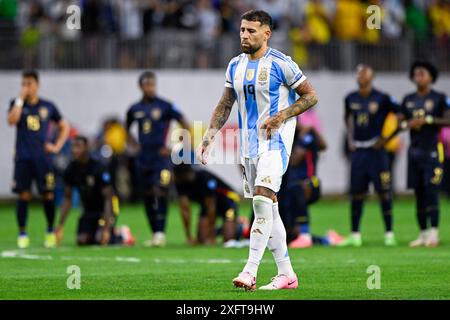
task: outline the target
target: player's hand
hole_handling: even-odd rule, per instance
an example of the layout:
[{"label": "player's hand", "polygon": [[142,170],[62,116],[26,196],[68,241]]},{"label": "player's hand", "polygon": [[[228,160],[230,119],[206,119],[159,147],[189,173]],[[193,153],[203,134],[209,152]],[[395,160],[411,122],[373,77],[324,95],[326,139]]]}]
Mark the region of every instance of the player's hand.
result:
[{"label": "player's hand", "polygon": [[271,139],[273,133],[277,131],[281,126],[283,122],[283,120],[280,114],[278,114],[274,116],[267,119],[261,127],[261,129],[266,131],[266,135],[267,139]]},{"label": "player's hand", "polygon": [[56,231],[55,229],[56,240],[58,247],[61,244],[64,236],[64,230],[63,226],[59,226],[61,225],[57,226]]},{"label": "player's hand", "polygon": [[198,161],[204,165],[208,164],[207,163],[207,158],[209,153],[210,143],[210,142],[203,141],[198,147],[196,151],[196,157]]},{"label": "player's hand", "polygon": [[413,130],[420,130],[422,126],[426,124],[425,118],[415,118],[417,119],[413,119],[408,122],[408,127]]},{"label": "player's hand", "polygon": [[374,149],[378,150],[384,148],[385,144],[386,146],[387,140],[387,139],[382,137],[380,138],[379,138],[373,147]]},{"label": "player's hand", "polygon": [[22,98],[20,99],[25,100],[29,94],[29,91],[27,87],[22,86],[19,94],[19,98]]},{"label": "player's hand", "polygon": [[48,143],[45,144],[45,149],[47,153],[55,154],[59,153],[60,149],[59,147],[54,144]]},{"label": "player's hand", "polygon": [[111,235],[110,236],[110,232],[109,228],[103,228],[101,232],[101,235],[100,244],[104,246],[109,244]]},{"label": "player's hand", "polygon": [[187,244],[190,246],[195,246],[197,243],[196,239],[192,238],[188,238],[190,239],[187,239]]},{"label": "player's hand", "polygon": [[353,142],[349,142],[348,145],[348,151],[353,152],[357,151],[356,150],[356,147],[354,143]]},{"label": "player's hand", "polygon": [[161,149],[160,147],[159,154],[162,156],[167,158],[171,156],[171,149],[166,147],[162,147]]}]

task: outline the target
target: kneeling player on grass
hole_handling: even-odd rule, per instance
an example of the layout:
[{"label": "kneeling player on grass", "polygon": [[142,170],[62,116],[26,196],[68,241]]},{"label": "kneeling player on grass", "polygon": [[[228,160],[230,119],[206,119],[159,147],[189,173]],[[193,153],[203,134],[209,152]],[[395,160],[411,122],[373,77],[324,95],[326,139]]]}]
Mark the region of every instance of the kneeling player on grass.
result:
[{"label": "kneeling player on grass", "polygon": [[374,189],[378,194],[385,227],[385,235],[384,242],[386,246],[396,246],[396,242],[393,231],[392,202],[391,175],[388,155],[384,147],[386,139],[382,137],[382,131],[386,118],[390,112],[396,113],[399,109],[399,105],[394,100],[384,93],[379,91],[372,86],[375,71],[369,66],[360,64],[357,68],[357,80],[359,88],[345,97],[345,119],[348,135],[348,144],[352,152],[351,157],[351,235],[338,246],[353,246],[358,247],[362,245],[360,230],[360,222],[363,210],[363,205],[370,183],[373,183]]},{"label": "kneeling player on grass", "polygon": [[432,85],[438,77],[438,71],[433,65],[427,62],[416,62],[411,67],[409,76],[416,86],[416,92],[409,94],[404,98],[399,116],[402,129],[410,129],[410,146],[408,152],[408,187],[415,190],[417,220],[420,230],[420,234],[418,238],[410,243],[411,247],[425,246],[434,247],[439,244],[438,228],[439,224],[439,188],[442,178],[443,171],[442,164],[444,155],[442,146],[438,140],[439,132],[442,126],[450,126],[450,99],[443,93],[438,92],[432,89]]},{"label": "kneeling player on grass", "polygon": [[[230,246],[236,242],[236,227],[239,196],[232,188],[218,177],[208,171],[200,169],[194,169],[190,164],[181,164],[174,167],[175,179],[175,185],[178,193],[181,212],[188,243],[193,244],[198,243],[211,245],[215,243],[216,233],[216,217],[223,217],[222,235],[223,233],[224,246]],[[197,239],[196,241],[191,234],[191,201],[198,203],[201,207]]]},{"label": "kneeling player on grass", "polygon": [[114,227],[118,213],[118,200],[113,191],[110,175],[103,165],[89,156],[88,145],[88,141],[86,137],[79,136],[74,139],[72,146],[73,161],[68,166],[64,173],[65,189],[65,197],[62,206],[60,220],[56,230],[58,244],[62,242],[64,225],[71,208],[72,202],[72,189],[77,188],[80,193],[83,211],[78,223],[77,236],[77,244],[81,246],[86,245],[99,244],[103,245],[112,244],[119,244],[130,245],[134,244],[134,239],[128,227],[124,226],[119,229]]},{"label": "kneeling player on grass", "polygon": [[312,127],[303,126],[298,122],[293,144],[293,150],[290,159],[288,169],[283,178],[282,185],[278,194],[280,205],[280,214],[288,230],[288,237],[289,247],[294,248],[304,248],[311,247],[313,243],[324,245],[336,245],[343,239],[335,231],[331,230],[323,237],[312,235],[310,231],[309,216],[309,206],[318,201],[321,194],[321,190],[320,181],[317,177],[317,163],[320,152],[325,150],[327,146],[325,140],[320,133]]},{"label": "kneeling player on grass", "polygon": [[[52,156],[61,150],[69,134],[69,125],[62,117],[56,106],[52,102],[43,99],[38,95],[39,83],[38,73],[34,71],[23,72],[22,79],[22,86],[20,96],[11,102],[8,115],[8,124],[17,127],[17,132],[15,152],[15,163],[13,187],[13,191],[18,194],[16,210],[19,233],[17,244],[19,248],[27,248],[30,242],[26,230],[28,211],[28,204],[32,197],[31,188],[33,180],[36,182],[39,192],[42,196],[44,209],[47,221],[47,233],[45,239],[44,246],[48,248],[56,246],[56,239],[54,231],[55,208],[54,197],[55,180]],[[54,144],[49,142],[48,135],[51,122],[55,122],[59,130],[58,136]]]}]

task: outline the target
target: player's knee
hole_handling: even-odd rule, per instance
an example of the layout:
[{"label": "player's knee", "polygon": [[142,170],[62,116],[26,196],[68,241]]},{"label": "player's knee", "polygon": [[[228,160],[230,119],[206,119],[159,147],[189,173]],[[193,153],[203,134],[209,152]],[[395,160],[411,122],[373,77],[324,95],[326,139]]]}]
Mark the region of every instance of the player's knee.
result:
[{"label": "player's knee", "polygon": [[380,200],[383,201],[392,201],[392,196],[390,192],[380,192],[379,195]]},{"label": "player's knee", "polygon": [[46,192],[42,194],[42,199],[45,201],[53,201],[54,199],[54,193],[52,192]]},{"label": "player's knee", "polygon": [[364,194],[366,193],[356,193],[358,194],[353,194],[352,196],[352,200],[360,200],[360,201],[364,200],[366,195]]},{"label": "player's knee", "polygon": [[255,189],[254,196],[262,196],[268,198],[274,202],[278,201],[277,200],[276,193],[270,189],[265,187],[260,186],[256,186]]},{"label": "player's knee", "polygon": [[77,237],[77,245],[80,246],[85,246],[89,244],[89,236],[86,234],[79,234]]},{"label": "player's knee", "polygon": [[148,188],[144,190],[144,196],[147,197],[154,197],[155,195],[155,189],[153,188]]},{"label": "player's knee", "polygon": [[255,195],[253,198],[253,206],[255,214],[257,218],[255,221],[257,222],[259,217],[267,220],[271,220],[273,219],[272,208],[273,202],[271,198],[265,196],[259,195]]},{"label": "player's knee", "polygon": [[19,200],[28,202],[31,201],[32,197],[31,192],[25,191],[26,192],[21,192],[19,195]]},{"label": "player's knee", "polygon": [[155,196],[159,198],[163,198],[168,196],[168,189],[166,188],[160,187],[156,187],[154,191]]}]

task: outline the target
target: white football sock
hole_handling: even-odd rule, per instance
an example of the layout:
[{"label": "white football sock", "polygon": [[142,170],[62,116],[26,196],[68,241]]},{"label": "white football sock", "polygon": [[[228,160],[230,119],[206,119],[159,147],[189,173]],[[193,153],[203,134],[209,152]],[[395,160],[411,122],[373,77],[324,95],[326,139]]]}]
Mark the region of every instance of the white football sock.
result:
[{"label": "white football sock", "polygon": [[273,201],[269,198],[258,195],[253,197],[253,206],[255,217],[251,230],[250,237],[249,255],[247,263],[242,272],[248,272],[256,277],[259,264],[262,258],[269,239],[269,237],[272,231],[273,219],[272,209]]},{"label": "white football sock", "polygon": [[293,277],[295,274],[291,264],[290,259],[288,253],[288,249],[286,241],[286,231],[278,210],[278,202],[272,205],[273,221],[272,233],[268,242],[268,248],[272,253],[278,268],[278,274],[283,274],[289,277]]}]

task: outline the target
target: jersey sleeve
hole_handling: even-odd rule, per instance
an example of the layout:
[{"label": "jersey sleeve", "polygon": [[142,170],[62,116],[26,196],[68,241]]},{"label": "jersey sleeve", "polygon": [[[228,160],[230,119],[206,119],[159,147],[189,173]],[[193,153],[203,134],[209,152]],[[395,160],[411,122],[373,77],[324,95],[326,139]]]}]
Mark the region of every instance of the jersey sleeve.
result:
[{"label": "jersey sleeve", "polygon": [[344,120],[346,121],[348,117],[349,117],[351,113],[350,104],[348,96],[346,98],[345,96],[344,103],[344,109],[345,107],[344,114]]},{"label": "jersey sleeve", "polygon": [[391,112],[395,113],[399,113],[401,109],[401,107],[397,100],[392,96],[388,95],[385,95],[385,103],[388,111]]},{"label": "jersey sleeve", "polygon": [[206,174],[198,173],[198,180],[201,186],[203,196],[214,196],[216,192],[218,186],[218,182],[215,178],[211,176]]},{"label": "jersey sleeve", "polygon": [[104,187],[110,186],[112,182],[111,180],[111,176],[109,172],[104,166],[100,166],[98,169],[97,176],[98,181],[99,181],[101,186]]},{"label": "jersey sleeve", "polygon": [[66,186],[68,186],[73,187],[74,185],[73,178],[72,180],[73,174],[73,169],[71,164],[69,164],[65,170],[63,175],[63,179]]},{"label": "jersey sleeve", "polygon": [[135,119],[134,116],[133,107],[130,107],[127,112],[126,115],[126,127],[127,131],[129,130]]},{"label": "jersey sleeve", "polygon": [[234,72],[238,61],[236,57],[229,62],[225,75],[225,87],[229,88],[233,88],[233,84]]},{"label": "jersey sleeve", "polygon": [[57,123],[62,120],[62,116],[58,109],[55,105],[52,104],[52,111],[50,119],[55,122]]},{"label": "jersey sleeve", "polygon": [[174,104],[170,104],[169,111],[169,118],[172,119],[179,121],[183,118],[183,116],[181,112],[179,110]]},{"label": "jersey sleeve", "polygon": [[406,107],[407,102],[407,98],[405,97],[402,102],[399,109],[399,113],[403,114],[406,119],[410,119],[410,117],[407,106]]},{"label": "jersey sleeve", "polygon": [[9,113],[12,109],[14,105],[15,101],[15,99],[12,99],[9,104],[8,109],[7,113],[8,112]]},{"label": "jersey sleeve", "polygon": [[440,108],[441,116],[443,116],[445,112],[450,110],[450,97],[448,97],[444,94],[442,94],[440,101]]},{"label": "jersey sleeve", "polygon": [[282,72],[283,72],[285,85],[294,90],[305,80],[306,80],[306,77],[300,69],[298,65],[289,57],[284,58],[280,64],[281,64]]}]

